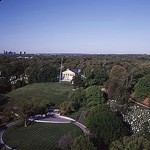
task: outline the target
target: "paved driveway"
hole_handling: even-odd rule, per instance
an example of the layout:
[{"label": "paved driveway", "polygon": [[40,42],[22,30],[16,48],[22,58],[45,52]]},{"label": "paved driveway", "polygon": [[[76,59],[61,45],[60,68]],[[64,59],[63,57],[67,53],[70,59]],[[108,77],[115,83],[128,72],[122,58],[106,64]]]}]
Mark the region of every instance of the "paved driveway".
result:
[{"label": "paved driveway", "polygon": [[53,117],[49,117],[38,120],[34,120],[37,122],[42,121],[40,122],[54,123],[71,123],[71,121],[63,118],[61,118],[57,116]]}]

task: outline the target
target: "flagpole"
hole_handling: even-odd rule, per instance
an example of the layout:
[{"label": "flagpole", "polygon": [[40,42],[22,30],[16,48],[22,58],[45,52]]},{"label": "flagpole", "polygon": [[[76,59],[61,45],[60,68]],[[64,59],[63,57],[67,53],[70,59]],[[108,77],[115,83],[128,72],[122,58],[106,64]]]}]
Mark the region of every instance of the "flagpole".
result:
[{"label": "flagpole", "polygon": [[59,78],[59,82],[61,82],[62,78],[62,72],[63,62],[63,58],[62,56],[61,60],[60,73]]}]

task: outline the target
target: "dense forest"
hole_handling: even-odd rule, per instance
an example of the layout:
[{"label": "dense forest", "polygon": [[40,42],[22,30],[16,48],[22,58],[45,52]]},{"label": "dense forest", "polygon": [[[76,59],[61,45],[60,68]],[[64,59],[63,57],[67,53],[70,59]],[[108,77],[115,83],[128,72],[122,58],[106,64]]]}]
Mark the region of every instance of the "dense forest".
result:
[{"label": "dense forest", "polygon": [[[76,74],[73,78],[73,90],[69,92],[67,98],[61,103],[59,107],[62,114],[72,117],[87,126],[91,133],[92,133],[90,137],[80,137],[74,140],[70,145],[64,144],[61,148],[65,150],[68,149],[76,150],[85,149],[89,150],[102,149],[118,150],[129,149],[142,150],[140,149],[150,150],[150,112],[149,108],[150,94],[150,55],[34,55],[31,57],[24,58],[24,57],[19,58],[14,55],[10,56],[4,55],[0,55],[0,111],[2,115],[6,116],[7,119],[4,121],[0,120],[2,125],[6,120],[7,123],[14,119],[10,113],[14,107],[10,108],[11,97],[8,96],[8,93],[22,87],[38,83],[44,83],[59,82],[60,70],[65,71],[67,68],[72,69],[82,69],[82,75]],[[24,102],[24,105],[20,104],[19,109],[14,109],[17,111],[23,112],[24,116],[30,116],[32,114],[44,113],[51,107],[55,106],[54,102],[46,103],[43,102],[41,106],[36,104],[36,102],[32,103],[28,103]],[[62,60],[62,66],[60,65]],[[67,145],[67,147],[63,146]]]}]

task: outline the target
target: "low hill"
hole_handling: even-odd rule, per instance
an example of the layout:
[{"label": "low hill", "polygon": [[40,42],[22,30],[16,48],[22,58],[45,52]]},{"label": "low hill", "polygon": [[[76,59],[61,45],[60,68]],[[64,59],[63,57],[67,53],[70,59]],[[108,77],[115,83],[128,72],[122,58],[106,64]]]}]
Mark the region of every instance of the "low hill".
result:
[{"label": "low hill", "polygon": [[60,83],[56,82],[54,83],[37,83],[30,85],[24,86],[26,87],[19,88],[7,94],[8,97],[10,97],[10,105],[13,105],[19,103],[25,102],[30,103],[35,103],[33,102],[39,103],[43,102],[48,103],[50,102],[55,103],[56,108],[57,106],[58,108],[60,104],[68,98],[68,95],[71,90],[72,90],[73,86],[71,84],[67,83]]}]

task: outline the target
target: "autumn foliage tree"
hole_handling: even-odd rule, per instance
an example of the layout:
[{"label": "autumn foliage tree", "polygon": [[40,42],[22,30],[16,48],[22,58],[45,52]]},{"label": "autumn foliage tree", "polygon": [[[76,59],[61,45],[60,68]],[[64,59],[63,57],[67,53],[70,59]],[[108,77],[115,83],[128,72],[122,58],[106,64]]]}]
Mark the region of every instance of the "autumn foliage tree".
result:
[{"label": "autumn foliage tree", "polygon": [[127,78],[127,74],[125,68],[123,66],[119,65],[114,65],[116,66],[113,66],[111,70],[109,76],[109,80],[105,83],[107,84],[105,84],[108,89],[108,95],[109,99],[114,99],[118,101],[120,103],[125,103],[123,102],[124,100],[124,95],[127,88],[125,83],[126,83]]},{"label": "autumn foliage tree", "polygon": [[113,66],[110,72],[109,77],[111,79],[118,79],[120,81],[124,82],[126,79],[126,71],[124,67],[120,65],[117,65]]}]

